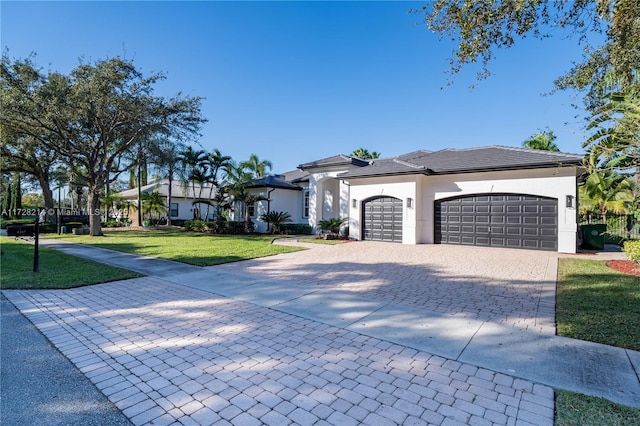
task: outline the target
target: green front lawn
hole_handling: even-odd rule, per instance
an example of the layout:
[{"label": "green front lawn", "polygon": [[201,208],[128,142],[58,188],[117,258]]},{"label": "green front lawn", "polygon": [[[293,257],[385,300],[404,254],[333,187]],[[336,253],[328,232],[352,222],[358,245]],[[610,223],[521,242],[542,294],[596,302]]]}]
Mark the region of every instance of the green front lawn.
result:
[{"label": "green front lawn", "polygon": [[118,280],[134,278],[143,276],[137,273],[88,260],[43,247],[39,248],[39,272],[33,273],[34,246],[25,242],[18,241],[13,238],[0,237],[0,289],[56,289],[69,288]]},{"label": "green front lawn", "polygon": [[[636,350],[640,350],[640,328],[637,323],[640,316],[640,278],[618,272],[608,267],[603,261],[569,258],[559,260],[556,307],[557,332],[562,336]],[[605,399],[560,390],[556,390],[556,426],[580,425],[585,426],[623,426],[640,424],[640,410],[616,404]]]},{"label": "green front lawn", "polygon": [[134,254],[160,258],[186,263],[198,266],[208,266],[303,250],[303,248],[270,244],[274,237],[268,236],[217,235],[187,232],[176,230],[153,230],[149,231],[122,231],[106,232],[104,237],[96,237],[76,235],[48,236],[46,238],[63,238],[71,242],[99,247]]},{"label": "green front lawn", "polygon": [[559,260],[556,308],[557,331],[558,335],[640,351],[640,329],[639,325],[640,311],[640,277],[624,274],[611,269],[602,261],[567,258]]},{"label": "green front lawn", "polygon": [[605,399],[585,395],[566,391],[560,391],[556,390],[556,411],[555,426],[627,426],[640,424],[640,410],[618,404],[613,403]]}]

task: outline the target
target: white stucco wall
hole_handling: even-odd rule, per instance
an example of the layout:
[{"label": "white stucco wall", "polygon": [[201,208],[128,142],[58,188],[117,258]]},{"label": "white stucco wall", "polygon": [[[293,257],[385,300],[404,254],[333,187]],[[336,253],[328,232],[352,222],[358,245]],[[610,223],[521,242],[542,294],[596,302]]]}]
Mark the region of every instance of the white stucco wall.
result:
[{"label": "white stucco wall", "polygon": [[[349,226],[350,238],[358,240],[362,239],[361,231],[362,209],[362,203],[374,197],[387,196],[397,198],[403,201],[403,244],[417,244],[416,222],[417,202],[416,204],[417,184],[417,176],[413,175],[401,177],[397,176],[393,177],[374,178],[353,180],[350,181],[350,196],[351,196],[349,216]],[[413,199],[413,207],[407,207],[407,198]],[[353,200],[356,199],[356,206],[353,208]]]},{"label": "white stucco wall", "polygon": [[[434,243],[434,201],[446,198],[473,194],[502,193],[527,194],[554,198],[558,199],[558,251],[572,253],[576,252],[576,233],[577,229],[576,208],[566,207],[566,196],[577,197],[576,184],[576,167],[558,168],[523,170],[432,176],[418,175],[350,180],[350,198],[356,200],[356,208],[349,201],[350,213],[350,236],[355,239],[361,239],[361,210],[362,202],[377,196],[390,196],[403,200],[403,244],[427,243]],[[407,198],[413,198],[414,208],[407,208]]]},{"label": "white stucco wall", "polygon": [[[269,198],[271,199],[270,206],[270,211],[282,211],[291,214],[291,223],[307,223],[308,218],[303,218],[303,213],[304,191],[283,189],[276,189],[270,192]],[[266,200],[256,203],[255,214],[252,218],[256,226],[255,231],[263,233],[267,231],[268,224],[260,220],[260,216],[268,212],[269,204]],[[269,191],[265,189],[259,190],[251,190],[252,193],[261,195],[266,197]]]}]

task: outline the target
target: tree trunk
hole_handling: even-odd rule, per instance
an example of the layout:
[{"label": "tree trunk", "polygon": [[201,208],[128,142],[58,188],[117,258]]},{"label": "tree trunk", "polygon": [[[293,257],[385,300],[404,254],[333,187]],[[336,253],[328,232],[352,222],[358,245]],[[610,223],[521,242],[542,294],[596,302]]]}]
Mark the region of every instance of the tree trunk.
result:
[{"label": "tree trunk", "polygon": [[89,187],[88,194],[90,210],[89,213],[90,224],[89,224],[91,236],[102,236],[103,234],[101,227],[100,200],[100,187]]},{"label": "tree trunk", "polygon": [[50,187],[50,183],[48,177],[38,174],[37,177],[42,190],[45,206],[46,209],[54,209],[54,202],[53,193]]},{"label": "tree trunk", "polygon": [[171,214],[172,192],[172,187],[173,177],[171,173],[169,173],[168,178],[168,186],[167,207],[167,225],[171,227]]}]

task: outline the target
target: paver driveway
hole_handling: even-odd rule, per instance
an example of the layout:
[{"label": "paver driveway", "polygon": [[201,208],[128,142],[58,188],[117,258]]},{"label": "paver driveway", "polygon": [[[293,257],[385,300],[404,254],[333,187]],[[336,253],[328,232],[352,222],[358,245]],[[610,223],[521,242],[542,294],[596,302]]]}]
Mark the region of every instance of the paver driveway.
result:
[{"label": "paver driveway", "polygon": [[216,288],[234,282],[270,280],[291,287],[316,287],[354,294],[366,300],[382,300],[423,309],[546,330],[550,318],[546,308],[554,296],[545,281],[554,254],[432,246],[408,246],[368,243],[352,243],[206,269],[198,278],[208,286],[208,291],[176,284],[177,279],[144,278],[68,290],[28,292],[11,290],[4,294],[136,424],[337,424],[436,424],[553,424],[553,389],[452,360],[301,316],[215,294]]},{"label": "paver driveway", "polygon": [[467,318],[526,328],[551,334],[555,334],[555,289],[557,269],[557,253],[447,245],[410,245],[370,242],[353,242],[279,256],[217,266],[211,269],[245,273],[263,278],[267,277],[287,281],[294,285],[302,285],[350,292],[364,298],[389,302]]}]

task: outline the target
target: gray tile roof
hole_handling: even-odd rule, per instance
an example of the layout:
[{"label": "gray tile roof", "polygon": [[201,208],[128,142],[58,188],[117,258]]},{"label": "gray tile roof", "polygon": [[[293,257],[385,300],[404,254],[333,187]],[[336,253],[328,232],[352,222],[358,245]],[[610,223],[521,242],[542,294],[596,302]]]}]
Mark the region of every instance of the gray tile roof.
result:
[{"label": "gray tile roof", "polygon": [[358,158],[340,154],[338,155],[311,162],[307,163],[301,164],[297,167],[303,170],[311,168],[324,167],[338,166],[345,165],[355,165],[363,167],[368,165],[369,161]]},{"label": "gray tile roof", "polygon": [[280,174],[285,181],[296,184],[296,183],[307,182],[309,181],[309,173],[299,169],[298,169]]},{"label": "gray tile roof", "polygon": [[421,173],[430,175],[517,169],[528,168],[555,167],[565,165],[580,165],[584,156],[580,155],[503,146],[488,146],[484,147],[463,149],[446,149],[434,152],[426,151],[417,151],[396,157],[376,160],[368,166],[346,172],[339,175],[343,177],[358,177]]},{"label": "gray tile roof", "polygon": [[301,187],[292,183],[286,181],[283,177],[279,176],[272,175],[268,175],[254,180],[252,184],[245,186],[248,188],[258,188],[262,187],[277,188],[295,190],[301,190]]}]

